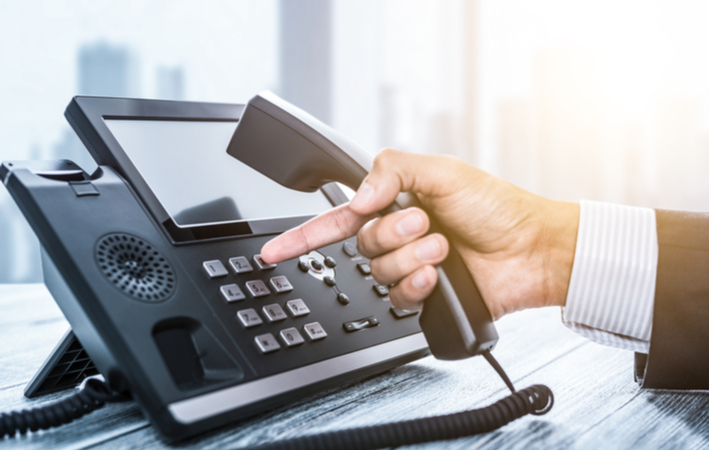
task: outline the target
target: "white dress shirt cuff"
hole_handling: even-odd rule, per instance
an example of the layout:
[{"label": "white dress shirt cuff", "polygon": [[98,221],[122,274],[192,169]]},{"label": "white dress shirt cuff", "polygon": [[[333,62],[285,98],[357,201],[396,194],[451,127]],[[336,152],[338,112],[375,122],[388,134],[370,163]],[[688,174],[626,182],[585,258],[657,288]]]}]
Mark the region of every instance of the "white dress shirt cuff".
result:
[{"label": "white dress shirt cuff", "polygon": [[565,325],[582,336],[599,343],[644,353],[648,353],[651,334],[658,254],[658,246],[655,213],[654,209],[624,206],[590,201],[580,201],[580,219],[574,261],[566,303],[562,311],[562,320]]}]

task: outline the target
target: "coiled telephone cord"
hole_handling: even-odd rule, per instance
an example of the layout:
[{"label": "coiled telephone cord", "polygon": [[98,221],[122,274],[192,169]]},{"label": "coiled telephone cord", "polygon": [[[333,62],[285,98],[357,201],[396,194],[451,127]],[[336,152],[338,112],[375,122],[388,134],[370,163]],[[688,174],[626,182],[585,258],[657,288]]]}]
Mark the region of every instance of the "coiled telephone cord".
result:
[{"label": "coiled telephone cord", "polygon": [[[517,391],[503,369],[487,350],[482,354],[505,382],[512,394],[487,407],[447,415],[417,419],[374,426],[348,429],[275,442],[260,446],[258,450],[328,450],[336,448],[342,450],[358,450],[375,449],[465,437],[494,430],[527,414],[540,415],[546,414],[553,406],[554,398],[550,389],[544,385],[536,385]],[[31,409],[0,414],[0,438],[47,429],[69,423],[103,406],[106,402],[116,400],[122,396],[113,393],[107,384],[97,379],[87,379],[85,385],[78,393],[52,404]]]},{"label": "coiled telephone cord", "polygon": [[97,379],[89,378],[80,391],[66,398],[51,404],[35,408],[0,414],[0,440],[6,436],[14,437],[17,433],[24,434],[30,431],[34,432],[39,430],[43,430],[69,423],[101,407],[108,401],[116,400],[119,396],[111,391],[107,384]]},{"label": "coiled telephone cord", "polygon": [[554,402],[554,396],[549,387],[539,384],[517,391],[502,368],[487,349],[482,354],[504,381],[512,394],[487,407],[452,414],[350,429],[305,436],[271,443],[256,447],[254,450],[327,450],[331,449],[348,450],[369,450],[460,438],[487,432],[497,429],[527,414],[542,415],[550,411]]}]

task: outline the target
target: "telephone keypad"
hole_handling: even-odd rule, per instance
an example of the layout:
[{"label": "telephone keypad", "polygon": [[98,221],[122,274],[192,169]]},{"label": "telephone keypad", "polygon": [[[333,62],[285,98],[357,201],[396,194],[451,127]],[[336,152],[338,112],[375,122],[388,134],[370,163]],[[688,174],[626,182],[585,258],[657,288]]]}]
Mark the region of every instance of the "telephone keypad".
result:
[{"label": "telephone keypad", "polygon": [[312,341],[323,339],[327,337],[327,334],[319,322],[315,322],[307,324],[302,327],[310,339]]},{"label": "telephone keypad", "polygon": [[206,272],[210,278],[217,278],[226,276],[228,273],[226,269],[220,260],[212,260],[203,262],[203,267]]},{"label": "telephone keypad", "polygon": [[261,270],[268,270],[273,269],[278,266],[275,264],[270,264],[265,262],[262,258],[260,254],[258,254],[253,256],[254,261]]},{"label": "telephone keypad", "polygon": [[306,315],[311,312],[302,299],[295,299],[287,302],[286,305],[293,317],[298,317]]},{"label": "telephone keypad", "polygon": [[245,256],[240,256],[238,257],[229,258],[229,262],[236,274],[245,273],[253,272],[253,268]]},{"label": "telephone keypad", "polygon": [[287,316],[279,304],[271,304],[263,307],[262,310],[267,319],[271,322],[275,322],[287,319]]},{"label": "telephone keypad", "polygon": [[255,343],[262,353],[268,353],[276,351],[280,349],[280,345],[274,336],[270,333],[266,333],[255,337]]},{"label": "telephone keypad", "polygon": [[296,346],[302,344],[304,340],[300,333],[299,333],[297,329],[292,327],[292,328],[285,329],[280,331],[280,335],[283,342],[289,347]]},{"label": "telephone keypad", "polygon": [[232,302],[244,300],[245,296],[241,289],[239,288],[237,284],[231,284],[225,285],[220,287],[221,294],[227,302]]},{"label": "telephone keypad", "polygon": [[264,322],[262,320],[253,308],[242,310],[237,312],[237,316],[245,328],[249,328],[260,325]]},{"label": "telephone keypad", "polygon": [[262,280],[252,280],[246,282],[246,286],[253,298],[257,298],[267,296],[271,293]]},{"label": "telephone keypad", "polygon": [[292,291],[293,287],[289,281],[286,276],[277,276],[270,279],[270,284],[273,286],[277,293],[283,293]]}]

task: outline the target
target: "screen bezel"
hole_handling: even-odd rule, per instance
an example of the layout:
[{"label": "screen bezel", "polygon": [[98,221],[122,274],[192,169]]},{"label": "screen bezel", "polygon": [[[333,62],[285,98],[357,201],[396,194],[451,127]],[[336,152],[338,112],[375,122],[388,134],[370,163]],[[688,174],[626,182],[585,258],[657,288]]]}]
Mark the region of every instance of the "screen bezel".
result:
[{"label": "screen bezel", "polygon": [[[101,97],[75,96],[66,108],[65,117],[98,165],[108,165],[124,177],[136,192],[152,216],[162,227],[174,244],[183,244],[192,242],[280,233],[296,226],[314,216],[310,215],[248,220],[192,225],[178,225],[163,206],[157,197],[106,125],[105,120],[110,120],[238,122],[245,106],[241,104],[213,103]],[[335,183],[331,183],[320,189],[333,206],[347,202],[347,197]]]}]

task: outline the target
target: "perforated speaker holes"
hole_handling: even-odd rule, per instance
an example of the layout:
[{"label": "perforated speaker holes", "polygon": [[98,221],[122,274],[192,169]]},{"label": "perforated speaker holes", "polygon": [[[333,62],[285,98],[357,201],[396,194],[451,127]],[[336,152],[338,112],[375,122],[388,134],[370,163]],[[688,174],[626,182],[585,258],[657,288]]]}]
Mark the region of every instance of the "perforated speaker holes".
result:
[{"label": "perforated speaker holes", "polygon": [[176,275],[170,263],[164,258],[160,252],[141,239],[127,234],[115,233],[104,237],[98,242],[95,251],[96,260],[103,274],[121,291],[139,300],[149,302],[157,302],[166,299],[174,292],[176,284]]}]

